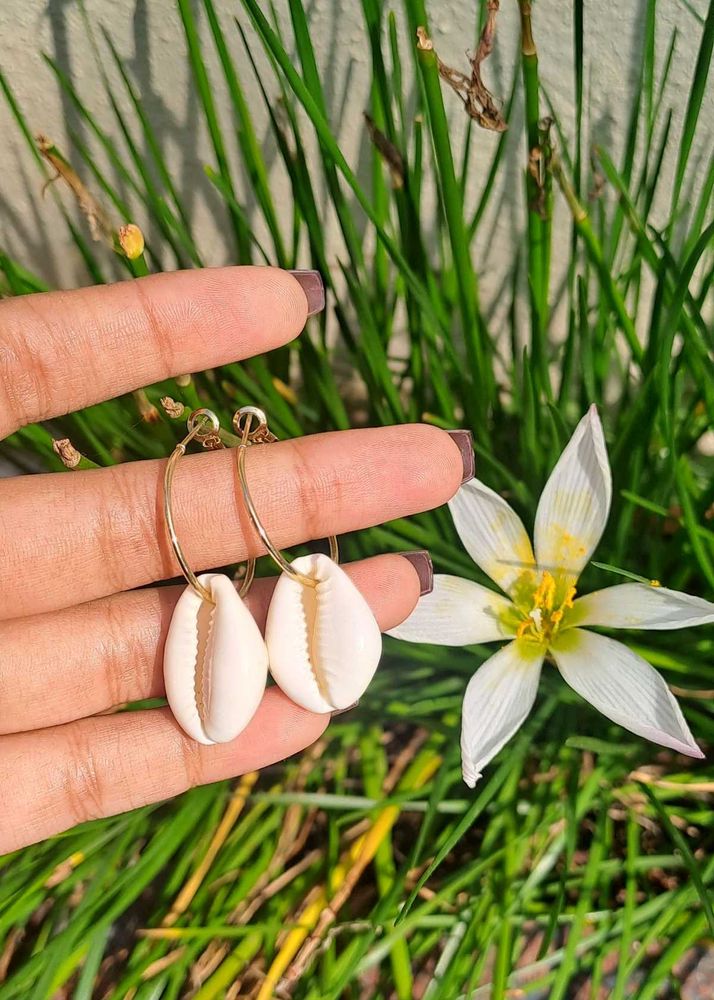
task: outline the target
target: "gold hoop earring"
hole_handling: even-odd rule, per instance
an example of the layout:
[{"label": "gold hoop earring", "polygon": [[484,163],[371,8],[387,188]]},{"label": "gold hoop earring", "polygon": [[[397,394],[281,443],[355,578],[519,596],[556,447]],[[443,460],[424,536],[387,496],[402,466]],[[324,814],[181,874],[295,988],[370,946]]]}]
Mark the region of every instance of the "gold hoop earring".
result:
[{"label": "gold hoop earring", "polygon": [[[282,571],[269,606],[265,634],[270,671],[276,682],[294,702],[313,712],[330,713],[349,707],[364,693],[378,666],[382,647],[381,633],[367,602],[338,563],[339,552],[336,536],[330,536],[330,556],[317,553],[288,562],[269,536],[250,493],[246,469],[247,450],[252,446],[278,441],[269,429],[265,413],[260,408],[247,406],[238,410],[233,417],[233,426],[240,439],[236,449],[236,468],[243,499],[253,526],[271,557]],[[249,561],[248,575],[252,578],[254,563]]]},{"label": "gold hoop earring", "polygon": [[167,700],[176,720],[187,735],[202,744],[230,742],[245,728],[258,707],[266,685],[268,660],[266,647],[257,624],[240,597],[251,583],[244,584],[239,595],[228,575],[211,573],[196,576],[190,566],[177,534],[173,512],[173,484],[178,464],[192,440],[212,449],[221,448],[218,417],[209,409],[200,409],[191,413],[187,423],[188,433],[175,448],[167,463],[164,476],[164,514],[168,539],[188,585],[180,597],[173,613],[164,648],[164,676]]}]

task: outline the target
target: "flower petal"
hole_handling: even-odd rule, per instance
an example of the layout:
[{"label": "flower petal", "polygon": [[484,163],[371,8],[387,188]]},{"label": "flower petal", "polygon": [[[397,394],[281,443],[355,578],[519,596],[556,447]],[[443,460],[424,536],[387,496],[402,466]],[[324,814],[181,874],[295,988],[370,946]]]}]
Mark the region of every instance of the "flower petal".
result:
[{"label": "flower petal", "polygon": [[484,484],[477,480],[471,480],[462,487],[449,503],[455,526],[463,544],[470,556],[487,575],[506,592],[512,593],[515,583],[525,575],[534,577],[535,560],[530,540],[520,519],[504,499]]},{"label": "flower petal", "polygon": [[685,628],[714,622],[714,604],[701,598],[662,587],[638,583],[628,583],[607,588],[584,596],[575,601],[570,620],[573,624],[656,630]]},{"label": "flower petal", "polygon": [[535,552],[539,568],[552,571],[566,570],[564,577],[568,584],[574,583],[599,542],[605,527],[610,507],[612,490],[610,469],[601,423],[596,409],[593,405],[580,422],[547,481],[537,508],[534,535]]},{"label": "flower petal", "polygon": [[483,767],[492,759],[523,724],[535,701],[544,655],[543,648],[532,643],[516,640],[500,650],[479,668],[468,684],[463,702],[461,744],[463,778],[468,787],[474,787],[481,775]]},{"label": "flower petal", "polygon": [[568,684],[609,719],[638,735],[687,755],[700,758],[704,756],[696,744],[677,702],[659,673],[648,663],[620,642],[576,627],[562,632],[551,645],[551,652],[561,673]]},{"label": "flower petal", "polygon": [[508,619],[514,612],[513,606],[508,599],[472,581],[449,575],[435,575],[433,591],[421,598],[411,615],[399,626],[386,633],[401,640],[452,646],[469,645],[513,637],[516,624],[510,625]]}]

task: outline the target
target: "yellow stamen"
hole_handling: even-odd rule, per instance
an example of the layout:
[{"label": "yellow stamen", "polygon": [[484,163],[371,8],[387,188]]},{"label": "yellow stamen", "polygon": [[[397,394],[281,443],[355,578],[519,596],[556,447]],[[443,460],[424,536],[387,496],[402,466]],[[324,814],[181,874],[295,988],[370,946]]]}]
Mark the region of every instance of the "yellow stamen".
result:
[{"label": "yellow stamen", "polygon": [[566,609],[573,609],[576,592],[574,585],[568,588],[564,598],[556,608],[556,603],[559,585],[552,573],[544,570],[539,584],[532,594],[532,606],[530,612],[522,619],[517,628],[516,639],[525,639],[546,645],[552,641],[564,618]]},{"label": "yellow stamen", "polygon": [[523,639],[527,631],[529,631],[533,623],[531,618],[524,618],[518,626],[516,636],[519,639]]},{"label": "yellow stamen", "polygon": [[534,597],[534,605],[548,611],[552,611],[556,586],[554,576],[548,571],[544,571],[541,582],[535,592]]},{"label": "yellow stamen", "polygon": [[660,587],[662,586],[659,580],[653,579],[651,580],[650,581],[650,586],[656,588]]}]

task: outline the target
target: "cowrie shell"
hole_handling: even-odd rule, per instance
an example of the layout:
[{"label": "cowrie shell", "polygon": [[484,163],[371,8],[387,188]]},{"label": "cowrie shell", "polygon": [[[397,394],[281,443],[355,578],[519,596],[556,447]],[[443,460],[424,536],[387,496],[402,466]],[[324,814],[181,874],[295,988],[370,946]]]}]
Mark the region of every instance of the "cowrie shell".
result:
[{"label": "cowrie shell", "polygon": [[239,596],[231,580],[222,574],[203,574],[197,579],[212,595],[215,605],[203,599],[189,586],[184,590],[174,610],[164,649],[164,677],[168,703],[178,723],[191,738],[203,744],[228,742],[240,734],[254,714],[261,700],[266,685],[268,660],[266,647],[257,624]]},{"label": "cowrie shell", "polygon": [[306,586],[284,574],[278,580],[268,612],[265,637],[272,676],[285,693],[298,705],[317,713],[328,713],[351,706],[364,692],[378,667],[382,646],[381,633],[368,604],[343,570],[325,554],[313,554],[296,559],[290,566],[302,574],[317,579],[317,587]]}]

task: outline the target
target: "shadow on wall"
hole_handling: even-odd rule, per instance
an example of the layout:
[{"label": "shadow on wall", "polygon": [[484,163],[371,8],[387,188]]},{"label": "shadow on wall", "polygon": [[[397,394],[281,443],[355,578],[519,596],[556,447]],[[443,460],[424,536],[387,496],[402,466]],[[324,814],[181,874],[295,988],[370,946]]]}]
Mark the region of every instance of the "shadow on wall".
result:
[{"label": "shadow on wall", "polygon": [[[110,7],[99,0],[84,0],[91,29],[87,32],[78,0],[48,0],[42,14],[28,28],[24,48],[46,49],[58,68],[117,145],[124,163],[132,161],[116,114],[122,115],[140,158],[150,163],[151,149],[114,67],[103,36],[104,27],[111,32],[160,146],[207,264],[235,261],[225,203],[205,174],[204,165],[216,163],[198,91],[191,76],[176,0],[116,0]],[[494,95],[505,105],[516,80],[516,93],[498,182],[475,247],[486,313],[499,309],[500,292],[522,240],[525,150],[516,3],[501,5],[495,48],[484,71]],[[585,5],[585,106],[588,110],[583,157],[587,163],[590,140],[603,145],[616,160],[626,140],[632,93],[637,92],[648,0],[627,7],[608,1]],[[305,0],[330,119],[348,159],[369,191],[374,159],[361,114],[370,106],[370,53],[360,5],[347,0]],[[15,178],[0,194],[5,239],[14,256],[55,285],[86,283],[89,279],[63,231],[60,214],[37,195],[40,183],[29,155],[13,139],[0,166]],[[29,80],[27,90],[45,88],[45,102],[26,100],[30,126],[45,129],[57,142],[94,193],[106,198],[79,151],[89,148],[143,229],[166,269],[179,266],[155,222],[148,223],[121,163],[113,163],[81,109],[31,51],[43,81]],[[535,24],[545,95],[553,101],[567,136],[572,139],[575,121],[572,8],[565,10],[554,0],[540,0]],[[287,236],[292,226],[292,192],[261,95],[232,19],[241,6],[233,0],[213,0],[244,84]],[[263,233],[260,213],[242,171],[231,122],[230,103],[200,0],[193,0],[207,66],[244,210],[260,237]],[[467,69],[465,50],[474,48],[477,30],[474,4],[442,0],[429,4],[432,32],[441,56],[456,68]],[[467,201],[476,204],[499,136],[472,127]],[[340,236],[318,164],[311,127],[306,128],[308,162],[316,165],[314,186],[335,263],[342,257]],[[249,41],[272,107],[280,115],[279,88],[256,37],[249,32]],[[456,95],[445,89],[444,100],[451,119],[457,161],[467,130],[467,118]],[[668,101],[675,103],[687,91],[692,65],[679,52]],[[661,48],[666,49],[673,26],[694,27],[691,13],[662,11]],[[412,39],[407,36],[400,4],[384,3],[396,12],[403,63],[408,66]],[[277,0],[276,8],[285,39],[292,38],[288,0]],[[82,232],[86,230],[68,194],[56,188],[62,205]],[[435,207],[426,190],[422,211],[436,233]],[[414,79],[405,71],[406,105],[414,108]],[[343,184],[358,229],[364,226],[364,216]],[[561,204],[559,221],[566,246],[570,222]],[[32,191],[19,210],[18,190]],[[692,53],[698,43],[699,30],[690,33]],[[658,73],[665,54],[657,51]],[[110,93],[104,88],[103,77],[110,79]],[[69,259],[77,275],[68,276]]]},{"label": "shadow on wall", "polygon": [[[183,107],[167,100],[167,81],[161,79],[159,68],[166,65],[166,56],[150,20],[148,0],[126,0],[121,6],[130,7],[132,54],[124,57],[124,64],[141,98],[142,106],[171,171],[172,177],[188,218],[202,217],[202,232],[208,231],[211,247],[206,262],[213,265],[235,260],[235,250],[228,245],[225,203],[205,174],[205,165],[216,163],[198,91],[191,78],[182,89]],[[106,56],[105,29],[111,34],[112,21],[90,16],[91,35],[77,32],[78,6],[76,0],[49,0],[45,11],[49,24],[51,57],[91,113],[109,125],[109,133],[126,156],[121,130],[103,81],[117,82]],[[329,38],[321,47],[326,56],[321,71],[331,121],[342,122],[367,108],[367,101],[354,108],[354,59],[348,59],[346,70],[339,63],[341,19],[337,16],[326,18],[324,9],[316,15],[329,29]],[[98,139],[85,115],[67,91],[58,86],[65,132],[71,141],[65,152],[90,186],[93,181],[77,153],[78,148],[98,150]],[[10,210],[4,216],[33,260],[42,259],[44,276],[55,285],[60,280],[44,237],[31,238],[30,232],[43,232],[39,216],[26,226]],[[206,61],[226,136],[231,136],[230,105],[199,2],[193,2],[194,15],[202,26]],[[256,115],[262,150],[270,175],[285,173],[266,113],[258,107]],[[249,85],[250,65],[242,52],[239,32],[232,24],[234,4],[216,1],[237,64]],[[135,148],[146,163],[151,161],[150,146],[119,89],[112,94],[131,132]],[[136,205],[136,196],[122,171],[109,162],[106,169],[118,194],[128,205]],[[278,102],[278,86],[255,37],[252,52],[262,70],[268,96]],[[240,201],[249,220],[260,227],[258,205],[244,176]],[[361,182],[368,187],[372,166],[369,143],[361,142],[356,167]],[[149,243],[160,248],[164,240],[155,223],[143,221]],[[327,213],[330,200],[320,177],[316,176],[316,196]],[[363,217],[349,191],[345,194],[354,206],[356,225],[364,227]],[[77,37],[83,37],[94,58],[89,61],[86,50],[78,52]],[[184,43],[175,58],[184,61],[187,77],[190,71]],[[285,204],[286,232],[291,224],[292,204]],[[279,178],[287,201],[290,196],[288,177]],[[313,2],[306,7],[310,19],[317,5]],[[165,267],[177,266],[175,261],[164,260]],[[174,6],[173,17],[181,24]],[[228,150],[237,158],[238,150]],[[28,178],[31,188],[38,186]]]},{"label": "shadow on wall", "polygon": [[[95,194],[102,195],[98,183],[79,153],[89,149],[109,178],[119,197],[133,208],[153,248],[165,243],[155,223],[146,222],[126,174],[104,149],[85,113],[90,112],[115,142],[125,163],[131,160],[116,112],[123,115],[137,153],[148,162],[152,153],[112,63],[103,33],[106,28],[115,37],[125,66],[140,96],[141,104],[167,162],[188,217],[196,221],[200,247],[206,247],[206,263],[219,264],[235,259],[234,250],[228,245],[225,203],[205,174],[204,165],[215,163],[199,94],[192,80],[178,11],[172,0],[152,5],[146,0],[117,0],[110,13],[100,3],[86,2],[88,31],[77,0],[47,0],[39,43],[86,107],[82,108],[37,59],[49,90],[56,92],[60,110],[49,118],[30,114],[30,126],[47,131]],[[307,0],[306,11],[311,26],[330,119],[363,186],[369,190],[373,166],[372,151],[361,114],[370,107],[368,43],[361,12],[343,0]],[[256,126],[277,199],[285,206],[285,231],[290,232],[292,206],[290,186],[260,94],[232,20],[236,6],[231,0],[214,1],[255,115]],[[21,247],[20,259],[39,269],[50,284],[66,284],[66,262],[58,251],[59,240],[48,240],[43,202],[33,196],[31,217],[26,220],[14,213],[8,197],[4,214],[5,230],[13,234],[12,245]],[[201,30],[203,50],[225,136],[233,142],[229,100],[201,4],[194,0],[192,7]],[[496,47],[488,69],[497,81],[496,94],[508,95],[518,65],[512,39],[507,39],[507,57]],[[320,169],[315,170],[315,195],[324,216],[336,258],[340,253],[339,233]],[[505,158],[503,191],[512,191],[520,185],[520,128],[516,125],[508,139],[515,155]],[[256,36],[248,36],[268,96],[279,115],[279,89]],[[454,135],[463,142],[467,121],[457,97],[449,92],[444,97],[452,113]],[[246,215],[260,227],[259,212],[245,177],[239,188]],[[41,186],[23,149],[20,155],[23,183],[34,194]],[[454,31],[456,45],[476,32],[472,10],[460,15],[467,29]],[[292,38],[287,0],[278,0],[277,9],[286,40]],[[80,230],[86,228],[66,191],[59,191],[62,204]],[[486,167],[496,137],[489,134],[475,158]],[[364,216],[346,185],[345,198],[354,208],[355,226],[364,233]],[[405,107],[415,107],[415,82],[405,75]],[[507,197],[498,213],[501,228],[508,218],[514,226],[518,214],[510,211]],[[408,63],[410,41],[400,16],[402,61]],[[166,12],[167,31],[157,31],[157,13]],[[307,149],[308,162],[319,163],[314,147]],[[175,60],[167,60],[166,48],[175,48]],[[163,266],[177,266],[168,253]],[[460,62],[466,66],[464,52],[455,49]],[[475,180],[486,173],[478,168],[472,172]],[[426,198],[425,215],[435,208]],[[237,165],[237,149],[228,150]],[[308,142],[314,142],[311,129],[307,127]]]},{"label": "shadow on wall", "polygon": [[[205,159],[199,155],[200,146],[195,141],[201,115],[198,93],[194,87],[185,87],[185,105],[178,113],[171,109],[155,82],[154,53],[156,42],[149,23],[148,0],[133,0],[133,10],[130,15],[134,54],[124,58],[124,64],[140,95],[142,105],[162,150],[171,152],[169,162],[174,182],[190,218],[200,201],[207,207],[217,226],[223,223],[225,209],[220,197],[206,177],[204,170]],[[71,32],[71,22],[77,19],[77,0],[49,0],[46,9],[50,27],[52,58],[91,112],[96,112],[106,121],[111,103],[101,78],[109,70],[100,53],[107,51],[103,31],[111,31],[111,20],[89,18],[93,37],[86,40],[87,47],[95,48],[92,79],[87,80],[87,53],[77,54],[77,31]],[[76,147],[75,137],[87,149],[97,148],[97,139],[86,119],[66,90],[59,88],[66,132]],[[117,102],[131,129],[134,143],[145,162],[150,161],[150,150],[145,136],[135,125],[135,117],[117,93]],[[136,200],[120,171],[110,168],[112,182],[121,198],[131,206]],[[157,248],[163,241],[155,226],[144,221],[147,239]],[[120,127],[115,120],[112,138],[121,139]],[[78,163],[77,168],[85,174],[87,168]]]}]

